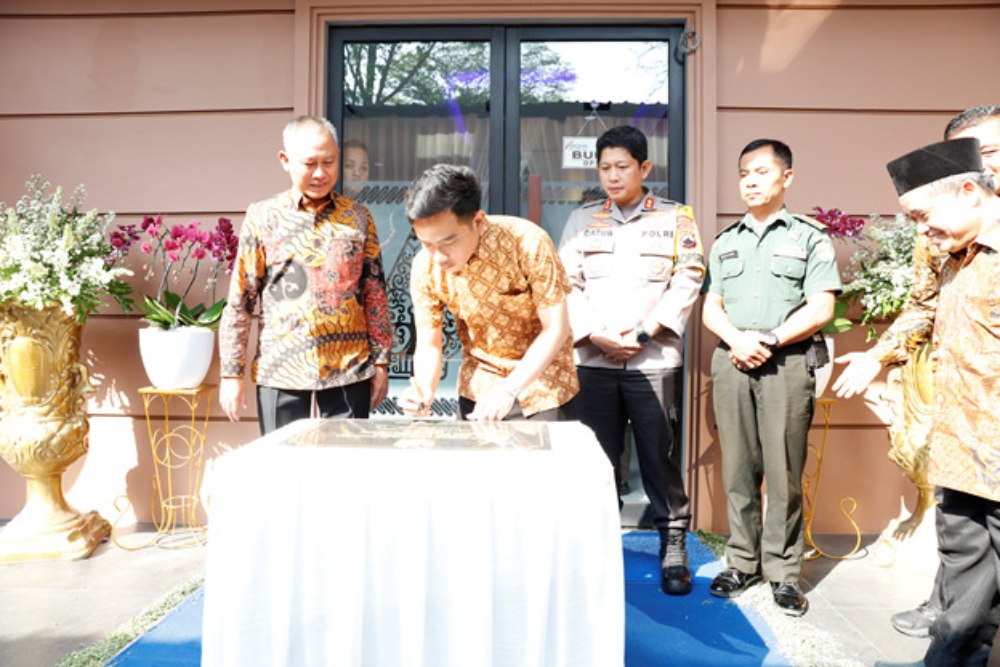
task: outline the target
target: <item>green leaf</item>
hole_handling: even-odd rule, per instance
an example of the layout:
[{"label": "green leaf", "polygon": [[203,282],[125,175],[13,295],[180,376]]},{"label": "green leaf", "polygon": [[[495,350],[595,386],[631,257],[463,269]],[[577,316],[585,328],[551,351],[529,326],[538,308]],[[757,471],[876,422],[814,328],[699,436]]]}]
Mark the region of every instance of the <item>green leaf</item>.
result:
[{"label": "green leaf", "polygon": [[849,330],[853,325],[853,321],[845,316],[850,306],[851,297],[842,293],[835,301],[834,312],[832,319],[821,329],[821,332],[829,334],[837,334]]},{"label": "green leaf", "polygon": [[162,303],[148,296],[143,296],[143,305],[141,309],[145,314],[144,320],[156,326],[163,328],[171,328],[179,326],[195,326],[214,329],[213,325],[221,318],[222,311],[225,305],[225,301],[220,301],[207,310],[203,303],[189,309],[182,301],[178,294],[168,291],[164,291]]},{"label": "green leaf", "polygon": [[221,318],[222,313],[226,303],[225,299],[216,303],[199,315],[198,320],[199,325],[204,326],[215,325]]},{"label": "green leaf", "polygon": [[156,326],[166,329],[172,327],[175,322],[174,313],[158,301],[144,294],[142,304],[139,309],[145,314],[144,320]]},{"label": "green leaf", "polygon": [[847,318],[841,317],[835,317],[820,330],[824,333],[835,334],[841,333],[850,329],[853,327],[853,321]]}]

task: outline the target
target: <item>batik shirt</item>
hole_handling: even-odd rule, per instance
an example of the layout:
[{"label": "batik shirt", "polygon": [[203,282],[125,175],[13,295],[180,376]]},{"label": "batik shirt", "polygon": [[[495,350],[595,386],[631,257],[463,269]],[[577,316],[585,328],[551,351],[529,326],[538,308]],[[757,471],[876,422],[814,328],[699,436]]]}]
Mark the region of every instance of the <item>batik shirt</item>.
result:
[{"label": "batik shirt", "polygon": [[287,192],[249,206],[240,234],[240,243],[219,333],[221,377],[242,377],[246,368],[253,313],[260,306],[256,352],[251,365],[251,379],[258,384],[281,389],[298,390],[323,389],[357,382],[374,375],[374,364],[388,364],[392,339],[380,249],[375,224],[367,208],[333,192],[331,201],[314,214],[301,209],[301,196]]},{"label": "batik shirt", "polygon": [[987,221],[976,240],[962,253],[947,257],[941,269],[940,291],[933,335],[934,401],[930,439],[929,479],[934,484],[1000,502],[1000,218]]},{"label": "batik shirt", "polygon": [[[459,395],[474,401],[499,385],[514,369],[543,329],[537,310],[557,305],[565,299],[570,290],[568,279],[552,241],[542,228],[529,221],[507,216],[489,216],[476,250],[466,265],[459,272],[446,272],[433,261],[425,249],[414,257],[411,269],[411,292],[417,329],[441,329],[445,305],[455,317],[458,336],[462,347],[462,359],[458,387]],[[518,396],[522,411],[526,416],[563,405],[579,391],[579,385],[572,354],[572,336],[567,336],[566,341],[540,377],[523,389]]]},{"label": "batik shirt", "polygon": [[946,258],[922,235],[917,238],[912,261],[913,277],[911,290],[903,309],[890,326],[880,337],[877,344],[868,352],[881,363],[886,364],[906,362],[911,352],[930,339],[933,331],[941,266]]}]

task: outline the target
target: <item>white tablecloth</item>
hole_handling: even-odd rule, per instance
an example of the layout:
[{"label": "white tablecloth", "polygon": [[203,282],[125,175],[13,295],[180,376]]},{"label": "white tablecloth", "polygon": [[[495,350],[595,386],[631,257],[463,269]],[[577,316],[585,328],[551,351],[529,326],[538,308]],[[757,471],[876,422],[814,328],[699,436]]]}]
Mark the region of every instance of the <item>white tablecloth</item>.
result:
[{"label": "white tablecloth", "polygon": [[539,451],[495,450],[491,451],[291,446],[279,444],[300,422],[220,458],[210,505],[203,643],[203,666],[516,667],[621,666],[624,652],[624,590],[618,507],[612,469],[590,430],[574,422],[550,424],[551,450]]}]

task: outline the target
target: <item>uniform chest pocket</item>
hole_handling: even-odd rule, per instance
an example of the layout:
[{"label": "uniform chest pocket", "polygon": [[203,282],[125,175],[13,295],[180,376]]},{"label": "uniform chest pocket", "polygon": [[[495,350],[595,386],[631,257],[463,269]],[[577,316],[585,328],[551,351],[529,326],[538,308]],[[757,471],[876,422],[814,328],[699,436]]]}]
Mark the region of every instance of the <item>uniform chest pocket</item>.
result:
[{"label": "uniform chest pocket", "polygon": [[777,246],[772,253],[771,264],[771,272],[775,275],[794,280],[800,280],[805,276],[808,254],[806,249],[795,245]]},{"label": "uniform chest pocket", "polygon": [[806,251],[802,248],[794,246],[776,248],[772,255],[770,269],[774,278],[770,281],[772,293],[775,299],[791,303],[799,303],[803,300],[804,294],[802,288],[807,266]]},{"label": "uniform chest pocket", "polygon": [[730,257],[732,258],[722,259],[720,272],[723,279],[729,279],[736,278],[742,275],[745,267],[743,258],[738,257]]},{"label": "uniform chest pocket", "polygon": [[673,264],[672,246],[668,249],[661,246],[665,245],[653,243],[651,247],[643,248],[640,253],[640,269],[643,280],[660,283],[669,281]]},{"label": "uniform chest pocket", "polygon": [[613,252],[583,252],[583,271],[585,279],[597,279],[610,277],[612,272],[612,268]]}]

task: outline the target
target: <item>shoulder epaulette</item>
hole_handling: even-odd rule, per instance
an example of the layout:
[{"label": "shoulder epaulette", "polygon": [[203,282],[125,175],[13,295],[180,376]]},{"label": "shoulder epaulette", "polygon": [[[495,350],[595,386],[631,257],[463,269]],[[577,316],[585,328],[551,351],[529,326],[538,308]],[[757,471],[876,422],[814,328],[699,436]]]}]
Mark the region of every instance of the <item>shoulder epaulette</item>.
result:
[{"label": "shoulder epaulette", "polygon": [[743,219],[738,219],[715,234],[714,238],[719,238],[723,234],[731,229],[740,223]]},{"label": "shoulder epaulette", "polygon": [[794,218],[801,222],[811,226],[821,231],[826,231],[827,227],[825,224],[809,216],[798,214],[791,214]]},{"label": "shoulder epaulette", "polygon": [[[680,206],[684,205],[681,203],[664,196],[651,194],[647,194],[643,201],[645,203],[651,200],[656,204],[665,205]],[[650,206],[647,208],[655,208],[655,206]]]}]

